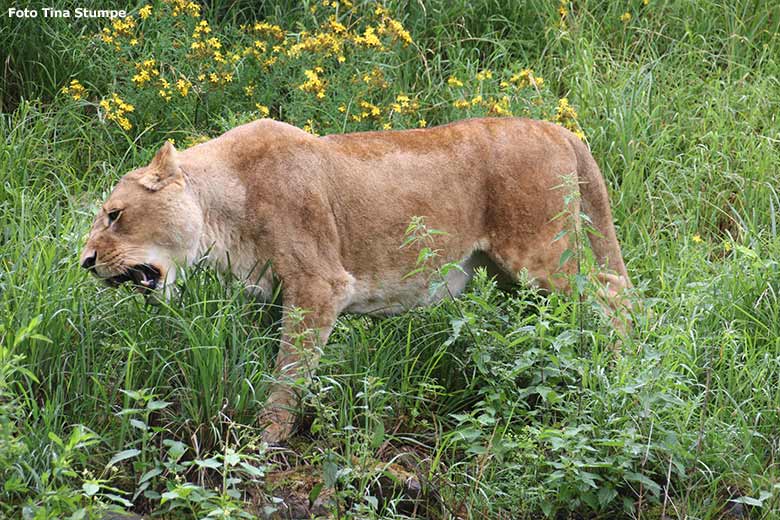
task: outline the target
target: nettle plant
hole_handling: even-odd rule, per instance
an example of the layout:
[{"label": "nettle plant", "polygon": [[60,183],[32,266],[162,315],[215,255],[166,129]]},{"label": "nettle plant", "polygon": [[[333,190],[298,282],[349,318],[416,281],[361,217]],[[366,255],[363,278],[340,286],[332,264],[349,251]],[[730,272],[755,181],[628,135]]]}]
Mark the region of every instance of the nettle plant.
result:
[{"label": "nettle plant", "polygon": [[[647,431],[632,418],[650,403],[666,411],[680,404],[666,392],[675,376],[655,374],[658,357],[623,359],[617,349],[633,346],[630,338],[616,334],[606,313],[595,274],[598,267],[588,245],[589,219],[575,212],[578,193],[575,178],[562,179],[565,208],[556,218],[567,219],[565,229],[556,239],[568,237],[571,247],[563,253],[560,263],[577,262],[570,280],[571,295],[539,295],[522,274],[516,292],[501,291],[485,270],[478,270],[467,292],[439,303],[449,309],[451,331],[445,343],[455,350],[463,349],[475,371],[471,383],[478,400],[462,412],[452,414],[454,425],[437,448],[433,461],[457,461],[448,468],[434,464],[428,473],[438,481],[449,479],[451,502],[469,508],[472,514],[487,514],[496,505],[516,512],[519,506],[529,515],[541,512],[550,517],[565,511],[634,511],[637,497],[651,503],[662,498],[656,457],[680,446],[655,440],[662,432]],[[438,264],[439,251],[435,249],[435,238],[443,232],[428,228],[423,218],[415,217],[409,225],[404,246],[419,248],[417,267],[410,275],[426,275],[434,292],[446,286],[446,273],[461,267],[456,264]],[[625,364],[644,364],[638,381],[625,381]],[[614,390],[603,395],[595,389],[617,383]],[[681,475],[682,465],[674,465],[675,475]]]},{"label": "nettle plant", "polygon": [[173,403],[159,400],[150,389],[123,390],[129,405],[118,413],[124,427],[128,425],[134,434],[127,435],[136,438],[125,445],[133,446],[113,455],[105,467],[116,473],[121,465],[127,472],[121,475],[131,477],[135,483],[133,493],[126,505],[145,502],[158,511],[173,512],[199,518],[209,517],[230,518],[254,518],[245,511],[246,488],[258,489],[268,469],[264,461],[267,445],[255,442],[251,435],[242,435],[239,427],[231,423],[226,428],[221,446],[206,453],[197,453],[197,442],[193,448],[169,436],[170,432],[165,428],[155,425],[154,417]]}]

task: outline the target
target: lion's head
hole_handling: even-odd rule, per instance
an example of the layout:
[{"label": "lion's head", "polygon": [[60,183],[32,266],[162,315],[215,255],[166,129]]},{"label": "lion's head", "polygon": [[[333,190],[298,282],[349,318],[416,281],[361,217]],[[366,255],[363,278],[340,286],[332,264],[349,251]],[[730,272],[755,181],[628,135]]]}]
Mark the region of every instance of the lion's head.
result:
[{"label": "lion's head", "polygon": [[131,281],[143,294],[175,280],[176,266],[193,261],[203,223],[203,216],[194,193],[188,187],[185,174],[180,167],[176,151],[171,143],[166,142],[148,166],[130,172],[119,181],[97,215],[80,258],[81,265],[113,287]]}]

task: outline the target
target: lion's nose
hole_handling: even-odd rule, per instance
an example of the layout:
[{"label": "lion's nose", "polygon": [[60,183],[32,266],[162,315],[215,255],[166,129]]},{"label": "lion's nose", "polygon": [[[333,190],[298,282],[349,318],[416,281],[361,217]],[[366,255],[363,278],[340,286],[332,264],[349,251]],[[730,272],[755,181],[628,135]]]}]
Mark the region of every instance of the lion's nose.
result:
[{"label": "lion's nose", "polygon": [[94,268],[96,262],[97,254],[96,250],[91,252],[87,252],[82,256],[81,267],[90,270]]}]

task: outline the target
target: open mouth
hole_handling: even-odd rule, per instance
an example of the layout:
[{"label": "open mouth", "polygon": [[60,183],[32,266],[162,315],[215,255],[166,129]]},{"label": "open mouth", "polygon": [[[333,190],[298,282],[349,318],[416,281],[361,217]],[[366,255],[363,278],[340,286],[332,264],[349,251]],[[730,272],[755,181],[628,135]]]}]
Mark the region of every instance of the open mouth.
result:
[{"label": "open mouth", "polygon": [[145,294],[157,288],[161,279],[161,271],[157,267],[147,264],[141,264],[130,267],[122,274],[104,279],[109,286],[116,287],[127,282],[132,282],[140,293]]}]

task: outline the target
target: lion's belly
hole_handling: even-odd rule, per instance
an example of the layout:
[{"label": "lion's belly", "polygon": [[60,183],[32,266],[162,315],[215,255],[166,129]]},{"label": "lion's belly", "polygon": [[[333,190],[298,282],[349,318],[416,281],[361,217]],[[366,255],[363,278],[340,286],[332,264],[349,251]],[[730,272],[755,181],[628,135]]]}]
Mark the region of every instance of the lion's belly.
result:
[{"label": "lion's belly", "polygon": [[454,297],[460,294],[474,275],[475,269],[485,267],[490,275],[497,275],[503,281],[510,280],[482,251],[476,251],[459,263],[462,270],[452,268],[445,277],[446,286],[439,284],[440,278],[435,272],[430,278],[424,273],[404,278],[407,273],[395,272],[355,278],[354,292],[343,312],[378,315],[389,315],[401,313],[413,307],[430,305],[451,294]]}]

